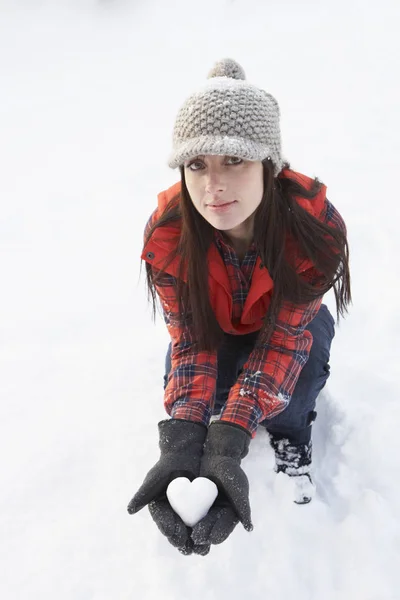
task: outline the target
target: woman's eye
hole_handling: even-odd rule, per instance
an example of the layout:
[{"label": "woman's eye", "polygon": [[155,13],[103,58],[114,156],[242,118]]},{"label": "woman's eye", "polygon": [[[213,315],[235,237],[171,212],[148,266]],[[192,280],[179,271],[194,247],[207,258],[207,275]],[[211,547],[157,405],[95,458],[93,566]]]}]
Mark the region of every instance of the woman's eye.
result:
[{"label": "woman's eye", "polygon": [[231,164],[240,164],[244,161],[241,158],[237,157],[228,157],[227,160]]},{"label": "woman's eye", "polygon": [[195,165],[199,166],[200,165],[201,167],[201,162],[199,161],[194,161],[188,165],[187,168],[193,171],[196,171],[200,169],[198,168],[196,168]]}]

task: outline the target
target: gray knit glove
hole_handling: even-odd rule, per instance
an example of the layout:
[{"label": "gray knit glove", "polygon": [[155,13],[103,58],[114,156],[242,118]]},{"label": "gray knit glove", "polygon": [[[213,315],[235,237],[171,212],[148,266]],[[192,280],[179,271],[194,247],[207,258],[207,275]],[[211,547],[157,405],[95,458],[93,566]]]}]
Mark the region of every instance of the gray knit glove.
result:
[{"label": "gray knit glove", "polygon": [[247,531],[252,531],[251,512],[249,500],[249,483],[246,475],[240,466],[242,458],[247,455],[251,438],[250,433],[240,426],[221,421],[215,421],[209,426],[200,468],[200,476],[206,477],[215,482],[219,491],[218,497],[207,515],[198,523],[194,526],[191,536],[196,545],[220,544],[230,535],[240,520]]},{"label": "gray knit glove", "polygon": [[159,445],[161,454],[159,459],[146,476],[142,485],[128,505],[128,513],[133,514],[141,510],[144,506],[148,505],[150,513],[162,534],[166,536],[169,542],[183,554],[187,555],[194,553],[204,555],[209,552],[210,544],[195,544],[190,536],[191,530],[174,511],[171,507],[166,496],[166,490],[170,482],[177,477],[186,477],[192,480],[199,476],[201,458],[203,453],[203,447],[207,432],[207,427],[203,424],[185,420],[169,419],[159,422]]}]

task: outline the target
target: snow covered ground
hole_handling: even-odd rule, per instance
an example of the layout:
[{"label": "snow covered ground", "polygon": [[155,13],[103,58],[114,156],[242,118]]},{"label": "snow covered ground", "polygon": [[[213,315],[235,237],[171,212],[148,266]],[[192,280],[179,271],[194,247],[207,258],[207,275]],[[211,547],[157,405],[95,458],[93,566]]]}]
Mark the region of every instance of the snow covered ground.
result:
[{"label": "snow covered ground", "polygon": [[[285,600],[400,600],[400,527],[398,349],[400,330],[398,303],[398,225],[399,103],[400,5],[396,0],[358,1],[203,0],[192,4],[181,0],[0,0],[0,283],[1,394],[0,595],[8,600],[119,600],[163,598]],[[329,197],[346,219],[351,244],[354,304],[349,317],[338,330],[332,351],[332,376],[319,402],[314,438],[314,473],[318,494],[309,506],[294,505],[288,480],[273,473],[273,456],[264,430],[258,434],[243,465],[250,479],[254,529],[250,535],[239,526],[228,540],[205,557],[183,557],[162,538],[145,510],[130,517],[125,507],[158,455],[156,422],[164,417],[162,379],[168,335],[161,319],[152,324],[139,260],[144,223],[156,203],[156,194],[177,179],[166,165],[174,117],[181,102],[204,78],[215,61],[228,55],[242,63],[249,80],[271,91],[281,104],[284,153],[295,169],[320,178],[327,184]]]}]

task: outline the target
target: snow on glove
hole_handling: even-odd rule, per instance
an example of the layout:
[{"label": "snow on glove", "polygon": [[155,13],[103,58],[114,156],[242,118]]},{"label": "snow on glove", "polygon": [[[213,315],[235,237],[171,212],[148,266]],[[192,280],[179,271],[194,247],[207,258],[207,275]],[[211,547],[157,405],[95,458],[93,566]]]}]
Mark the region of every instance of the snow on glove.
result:
[{"label": "snow on glove", "polygon": [[251,512],[249,500],[249,483],[246,475],[240,466],[242,458],[247,455],[251,439],[251,435],[242,427],[222,421],[215,421],[209,427],[200,468],[200,476],[209,478],[218,485],[219,494],[213,506],[205,517],[194,526],[191,536],[195,544],[201,545],[210,544],[219,544],[226,540],[240,520],[247,531],[252,531]]},{"label": "snow on glove", "polygon": [[190,537],[191,529],[186,526],[182,520],[172,509],[166,497],[166,490],[170,482],[177,477],[188,477],[191,481],[199,475],[200,465],[207,428],[203,424],[185,420],[174,419],[162,420],[158,425],[159,431],[159,445],[161,453],[158,462],[154,465],[145,478],[143,483],[128,505],[129,514],[135,514],[147,505],[150,513],[162,534],[166,536],[169,542],[183,554],[189,554],[193,552],[204,555],[208,553],[210,544],[194,544]]}]

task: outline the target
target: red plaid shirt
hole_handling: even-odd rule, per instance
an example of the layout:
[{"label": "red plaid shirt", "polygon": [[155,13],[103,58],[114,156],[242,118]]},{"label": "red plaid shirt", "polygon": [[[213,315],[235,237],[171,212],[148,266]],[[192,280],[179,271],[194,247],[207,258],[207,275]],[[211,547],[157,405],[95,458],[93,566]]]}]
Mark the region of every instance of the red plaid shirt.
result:
[{"label": "red plaid shirt", "polygon": [[[301,371],[308,359],[313,340],[310,332],[305,329],[318,312],[322,302],[322,297],[306,305],[298,305],[288,302],[284,303],[278,315],[275,328],[268,344],[253,349],[236,382],[231,388],[227,401],[221,413],[221,420],[237,424],[247,429],[254,437],[258,424],[265,419],[274,417],[287,407]],[[193,346],[193,338],[190,329],[173,310],[175,289],[173,276],[165,273],[159,281],[156,287],[172,342],[171,367],[164,398],[165,408],[170,417],[201,422],[208,425],[211,417],[215,400],[217,372],[217,352],[196,351]],[[254,243],[248,250],[241,264],[235,251],[224,239],[219,231],[215,229],[215,243],[224,261],[229,277],[233,303],[233,319],[239,319],[250,287],[253,270],[257,259],[257,253]],[[346,231],[342,217],[327,199],[323,218],[329,225]],[[145,234],[153,221],[150,217]],[[312,268],[309,274],[312,279]]]}]

